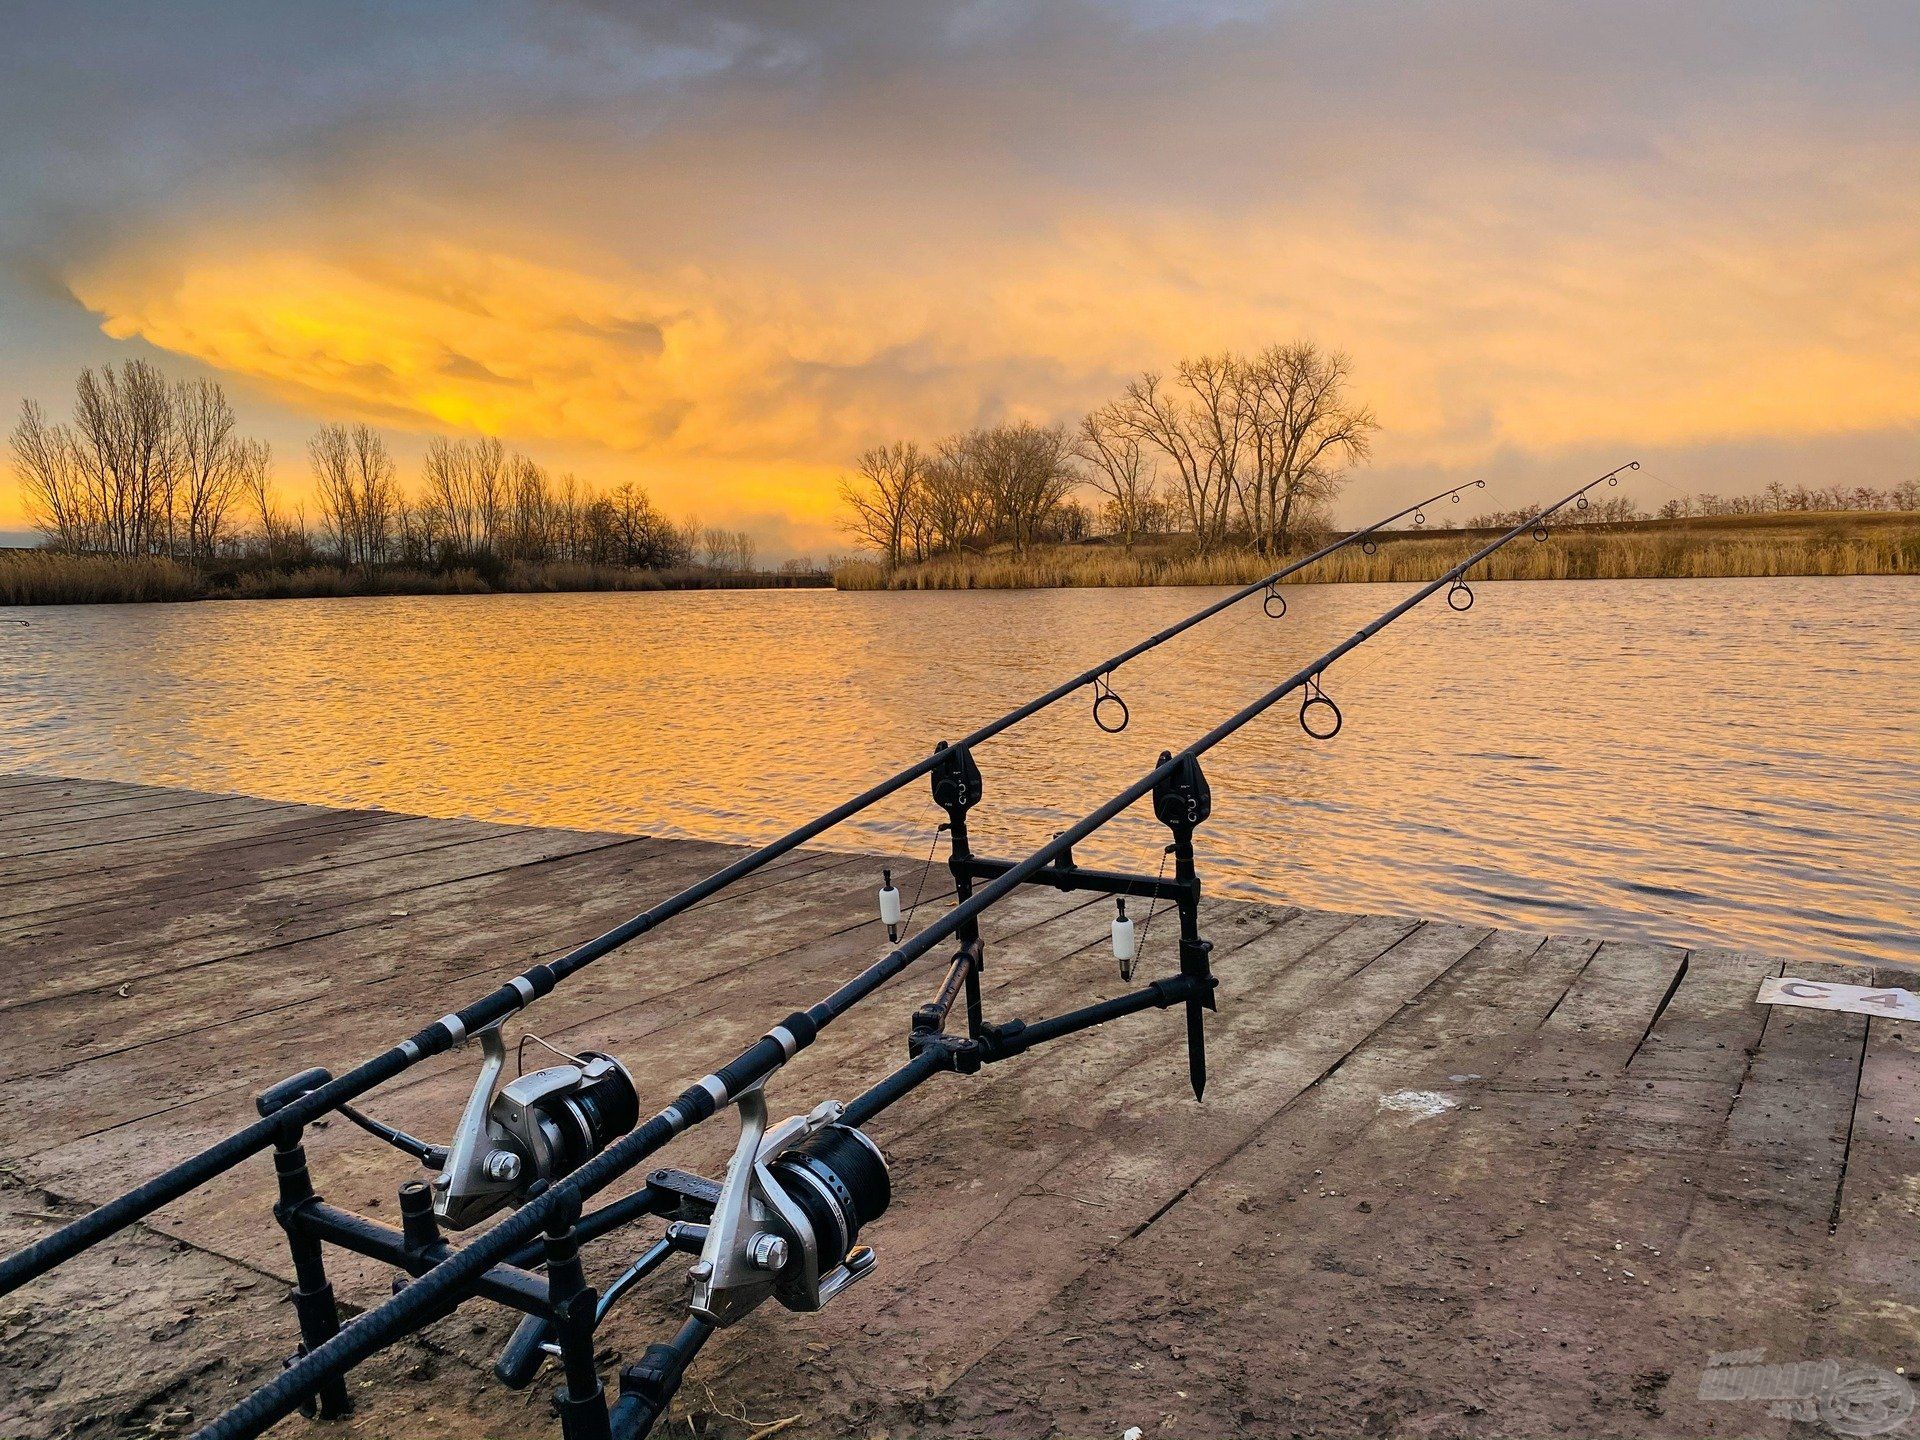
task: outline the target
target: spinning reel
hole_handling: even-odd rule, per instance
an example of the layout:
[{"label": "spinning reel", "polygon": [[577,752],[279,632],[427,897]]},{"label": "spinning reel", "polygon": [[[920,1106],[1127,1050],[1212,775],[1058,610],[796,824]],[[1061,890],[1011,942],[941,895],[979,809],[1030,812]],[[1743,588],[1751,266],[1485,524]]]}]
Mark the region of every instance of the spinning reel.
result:
[{"label": "spinning reel", "polygon": [[873,1249],[855,1243],[860,1231],[885,1212],[891,1200],[890,1171],[878,1147],[861,1131],[839,1123],[844,1108],[836,1101],[825,1102],[806,1115],[792,1117],[769,1129],[763,1085],[755,1085],[737,1098],[741,1131],[696,1264],[691,1269],[691,1314],[720,1328],[736,1322],[771,1297],[793,1311],[816,1311],[875,1267]]},{"label": "spinning reel", "polygon": [[442,1168],[431,1183],[434,1213],[441,1222],[456,1229],[468,1228],[504,1207],[519,1207],[540,1187],[570,1173],[634,1127],[639,1117],[639,1100],[630,1074],[616,1059],[590,1050],[569,1063],[522,1074],[495,1092],[508,1055],[498,1024],[478,1032],[484,1059]]}]

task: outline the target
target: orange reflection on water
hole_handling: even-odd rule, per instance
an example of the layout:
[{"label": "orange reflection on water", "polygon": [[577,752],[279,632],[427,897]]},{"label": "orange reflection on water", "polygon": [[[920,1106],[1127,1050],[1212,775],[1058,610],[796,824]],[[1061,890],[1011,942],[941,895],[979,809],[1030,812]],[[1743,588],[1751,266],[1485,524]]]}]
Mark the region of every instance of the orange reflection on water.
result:
[{"label": "orange reflection on water", "polygon": [[[1405,912],[1535,929],[1755,948],[1793,958],[1920,961],[1920,604],[1910,579],[1537,583],[1484,586],[1470,615],[1430,603],[1333,668],[1325,681],[1349,723],[1330,745],[1304,739],[1287,702],[1209,757],[1216,816],[1200,835],[1210,889],[1343,910]],[[1207,598],[1197,590],[942,594],[747,592],[272,602],[19,611],[0,656],[0,764],[323,803],[744,841],[767,839]],[[981,750],[988,796],[975,827],[981,849],[1022,854],[1262,688],[1399,598],[1397,586],[1292,589],[1285,620],[1237,611],[1119,673],[1134,724],[1119,737],[1094,730],[1083,698],[1065,702]],[[938,815],[918,784],[827,837],[835,846],[924,856]],[[1082,850],[1087,859],[1154,868],[1163,838],[1144,815],[1129,815]]]}]

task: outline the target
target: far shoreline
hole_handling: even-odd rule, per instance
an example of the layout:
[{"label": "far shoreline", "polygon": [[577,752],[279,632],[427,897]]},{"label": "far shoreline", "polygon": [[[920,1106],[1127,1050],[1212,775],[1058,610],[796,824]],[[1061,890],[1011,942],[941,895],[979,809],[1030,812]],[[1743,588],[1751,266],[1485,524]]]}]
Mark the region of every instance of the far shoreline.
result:
[{"label": "far shoreline", "polygon": [[[1920,575],[1920,513],[1896,511],[1832,511],[1549,526],[1548,542],[1511,545],[1474,569],[1474,580],[1686,579]],[[1128,549],[1111,541],[1038,547],[1021,557],[1004,550],[934,557],[888,569],[873,561],[844,562],[833,575],[841,590],[921,590],[1115,588],[1251,584],[1285,566],[1287,558],[1243,549],[1197,554],[1178,537],[1153,537]],[[1501,530],[1480,529],[1380,531],[1374,554],[1351,545],[1282,583],[1427,583],[1441,576]]]},{"label": "far shoreline", "polygon": [[[851,560],[828,572],[726,572],[694,567],[664,571],[612,565],[513,566],[485,577],[470,568],[436,572],[395,567],[361,570],[319,565],[290,570],[195,569],[168,558],[72,555],[41,549],[0,551],[0,606],[278,599],[832,588],[841,591],[1195,587],[1249,584],[1283,567],[1288,559],[1237,548],[1196,555],[1185,536],[1145,538],[1131,550],[1107,540],[1037,548],[1023,557],[1000,551],[941,556],[888,569],[873,561]],[[1920,575],[1920,512],[1837,511],[1568,525],[1550,531],[1549,542],[1511,546],[1475,568],[1474,581],[1528,580],[1773,578]],[[1498,530],[1381,531],[1374,554],[1351,545],[1283,584],[1426,583],[1438,578]]]},{"label": "far shoreline", "polygon": [[826,589],[833,583],[827,572],[725,572],[698,567],[664,570],[612,565],[564,564],[510,566],[490,576],[466,567],[437,572],[388,565],[370,571],[323,565],[283,569],[230,566],[202,570],[161,556],[124,557],[68,554],[42,549],[0,550],[0,606],[195,602],[530,594],[792,589]]}]

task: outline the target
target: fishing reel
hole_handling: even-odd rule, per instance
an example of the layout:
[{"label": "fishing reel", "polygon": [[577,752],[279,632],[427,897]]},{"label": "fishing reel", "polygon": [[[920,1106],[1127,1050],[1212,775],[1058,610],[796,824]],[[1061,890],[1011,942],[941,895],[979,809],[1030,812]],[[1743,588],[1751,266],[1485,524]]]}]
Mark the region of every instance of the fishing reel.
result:
[{"label": "fishing reel", "polygon": [[890,1172],[878,1147],[860,1130],[839,1123],[844,1107],[832,1100],[769,1128],[763,1085],[757,1084],[736,1098],[742,1131],[712,1213],[698,1261],[689,1272],[693,1287],[690,1309],[695,1316],[721,1328],[738,1321],[770,1297],[792,1311],[816,1311],[874,1268],[872,1248],[856,1244],[859,1233],[884,1213],[891,1199]]},{"label": "fishing reel", "polygon": [[590,1050],[566,1063],[523,1074],[497,1090],[508,1052],[497,1023],[477,1033],[483,1048],[482,1065],[443,1166],[432,1182],[434,1212],[441,1222],[456,1229],[469,1227],[504,1207],[516,1207],[532,1197],[534,1190],[575,1170],[635,1126],[639,1117],[638,1095],[629,1072],[613,1057]]}]

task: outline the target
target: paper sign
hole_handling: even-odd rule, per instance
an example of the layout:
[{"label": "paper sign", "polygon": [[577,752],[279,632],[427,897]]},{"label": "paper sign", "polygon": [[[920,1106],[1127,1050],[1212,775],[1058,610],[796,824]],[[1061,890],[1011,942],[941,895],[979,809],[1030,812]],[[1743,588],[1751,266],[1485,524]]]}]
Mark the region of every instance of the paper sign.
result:
[{"label": "paper sign", "polygon": [[1844,1011],[1891,1019],[1920,1020],[1920,994],[1901,988],[1880,988],[1800,979],[1789,976],[1763,978],[1758,995],[1758,1003],[1787,1005],[1808,1008]]}]

